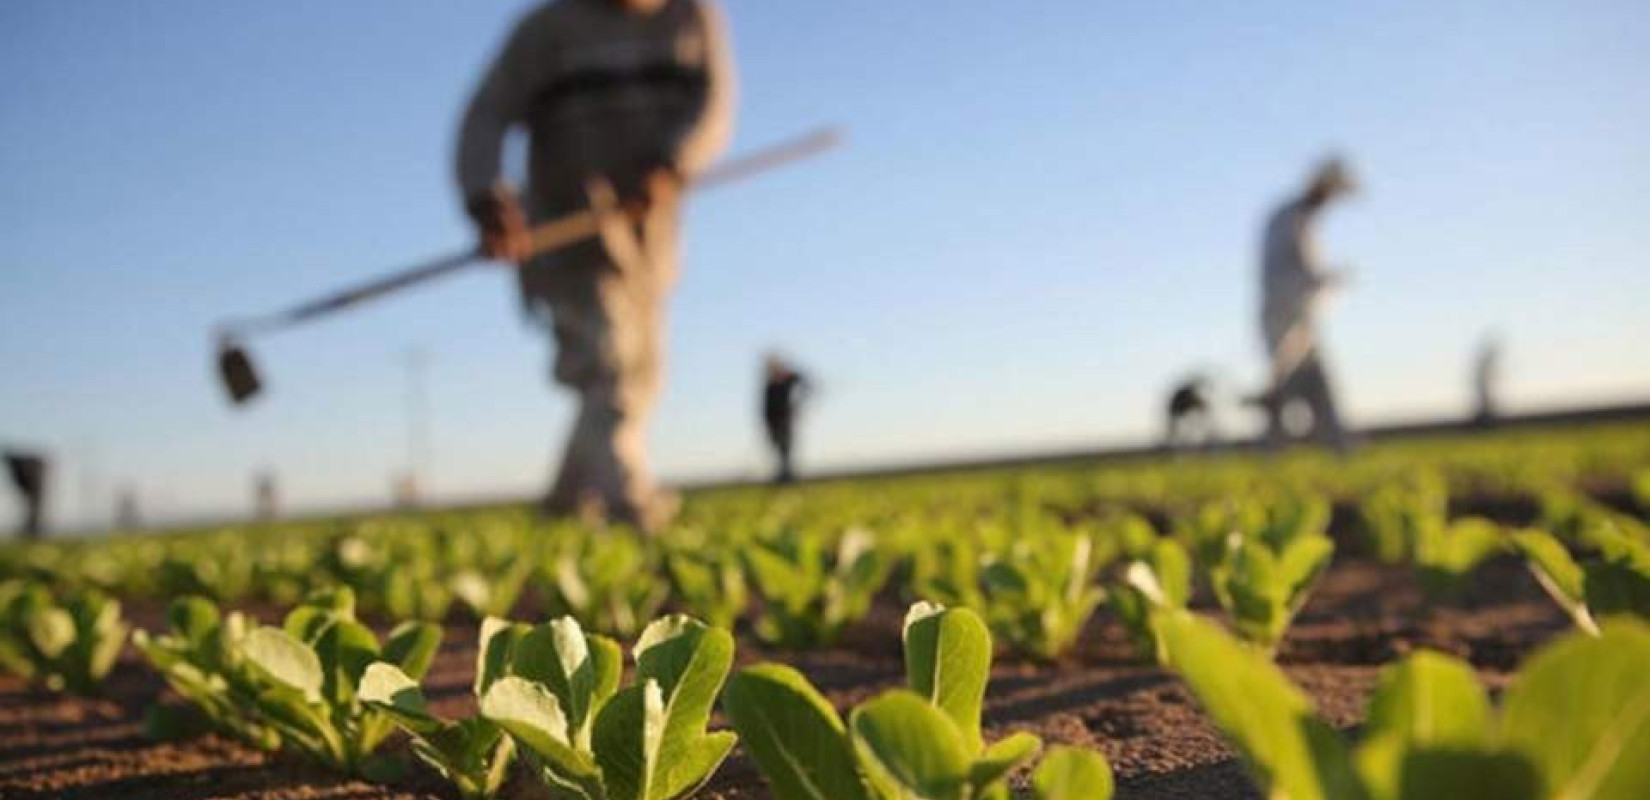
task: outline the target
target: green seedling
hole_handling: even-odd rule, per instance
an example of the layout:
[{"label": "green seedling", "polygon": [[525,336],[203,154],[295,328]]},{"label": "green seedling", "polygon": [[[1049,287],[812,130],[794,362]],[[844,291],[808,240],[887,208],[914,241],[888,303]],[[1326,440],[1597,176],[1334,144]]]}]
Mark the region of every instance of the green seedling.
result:
[{"label": "green seedling", "polygon": [[593,800],[673,800],[691,795],[711,777],[737,741],[733,732],[706,733],[710,712],[733,659],[733,639],[728,632],[677,614],[649,623],[634,646],[635,684],[618,690],[621,661],[616,643],[586,634],[568,617],[536,629],[515,647],[508,675],[494,680],[481,697],[481,717],[506,730],[538,777],[557,796]]},{"label": "green seedling", "polygon": [[114,665],[130,628],[122,619],[119,602],[92,588],[72,593],[61,604],[44,584],[23,580],[0,582],[0,669],[40,683],[53,690],[66,690],[80,694],[94,694]]},{"label": "green seedling", "polygon": [[1185,609],[1190,600],[1192,575],[1190,558],[1183,545],[1173,539],[1161,539],[1153,543],[1142,559],[1131,562],[1125,570],[1122,579],[1108,594],[1108,601],[1122,622],[1142,655],[1160,664],[1166,664],[1169,656],[1155,625],[1158,613],[1165,610]]},{"label": "green seedling", "polygon": [[[167,631],[154,635],[140,629],[133,634],[134,645],[163,676],[171,688],[203,716],[211,727],[262,749],[272,751],[280,748],[280,733],[260,718],[258,711],[259,688],[238,648],[248,629],[246,618],[237,611],[223,616],[216,605],[204,597],[192,596],[175,599],[167,609]],[[163,710],[150,714],[146,725],[150,737],[165,740],[178,738],[196,732],[188,719]]]},{"label": "green seedling", "polygon": [[[515,742],[495,723],[479,716],[452,721],[432,714],[418,684],[395,664],[375,661],[363,674],[357,693],[362,703],[388,716],[409,736],[415,756],[453,783],[460,796],[469,800],[483,800],[499,795],[515,757]],[[519,644],[534,637],[534,647],[543,646],[542,637],[555,635],[554,627],[541,634],[525,625],[490,617],[482,622],[473,690],[479,699],[507,671]]]},{"label": "green seedling", "polygon": [[256,703],[260,717],[279,732],[283,746],[293,747],[321,764],[352,775],[382,776],[394,768],[391,761],[374,757],[374,752],[394,727],[394,720],[387,714],[361,701],[356,690],[368,666],[380,660],[394,665],[413,680],[423,677],[440,641],[440,628],[428,623],[405,623],[393,630],[381,647],[374,633],[354,618],[354,593],[345,587],[316,593],[287,615],[282,627],[255,627],[239,640],[238,649],[257,692]]},{"label": "green seedling", "polygon": [[1650,793],[1650,762],[1640,756],[1650,750],[1650,687],[1642,681],[1644,665],[1650,662],[1650,629],[1633,619],[1606,626],[1602,638],[1571,635],[1537,652],[1516,675],[1497,714],[1469,664],[1424,650],[1382,671],[1360,742],[1355,747],[1317,716],[1310,701],[1273,663],[1229,638],[1219,627],[1188,612],[1166,612],[1160,622],[1173,665],[1215,723],[1233,743],[1266,796],[1294,800],[1418,800],[1442,797],[1476,797],[1505,799],[1629,800]]},{"label": "green seedling", "polygon": [[823,536],[813,531],[799,532],[778,541],[755,545],[744,552],[748,573],[763,598],[762,614],[756,621],[755,631],[762,640],[787,648],[804,648],[832,643],[846,627],[864,617],[892,569],[893,559],[876,547],[870,532],[858,528],[849,530],[840,538],[832,558],[827,559]]}]

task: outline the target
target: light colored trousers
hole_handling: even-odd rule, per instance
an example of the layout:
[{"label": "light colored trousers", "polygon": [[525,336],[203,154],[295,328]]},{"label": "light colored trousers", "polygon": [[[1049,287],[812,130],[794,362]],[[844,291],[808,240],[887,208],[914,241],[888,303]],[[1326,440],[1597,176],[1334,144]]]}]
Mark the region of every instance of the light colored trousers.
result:
[{"label": "light colored trousers", "polygon": [[544,503],[549,512],[570,514],[597,511],[608,519],[651,530],[663,523],[665,514],[647,458],[647,429],[662,385],[665,305],[676,275],[676,208],[655,209],[641,225],[619,222],[617,230],[604,231],[603,241],[552,256],[549,263],[531,265],[535,274],[522,280],[530,305],[547,310],[556,346],[554,379],[577,394],[579,405],[572,431],[567,441],[557,477]]},{"label": "light colored trousers", "polygon": [[1342,425],[1329,378],[1321,360],[1318,349],[1315,345],[1274,390],[1266,409],[1268,417],[1268,439],[1275,444],[1280,443],[1287,437],[1284,421],[1284,412],[1294,402],[1304,402],[1312,412],[1312,436],[1327,446],[1344,451],[1349,445],[1348,437]]}]

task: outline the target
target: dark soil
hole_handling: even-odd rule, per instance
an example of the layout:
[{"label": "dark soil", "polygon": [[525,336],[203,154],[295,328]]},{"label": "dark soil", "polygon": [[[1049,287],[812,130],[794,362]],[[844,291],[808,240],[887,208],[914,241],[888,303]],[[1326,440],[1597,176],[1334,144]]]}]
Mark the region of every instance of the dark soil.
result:
[{"label": "dark soil", "polygon": [[[12,678],[0,678],[0,799],[32,800],[36,798],[166,800],[375,800],[454,797],[437,778],[420,768],[394,789],[339,778],[285,755],[270,756],[217,737],[161,745],[144,739],[141,721],[145,708],[166,696],[162,681],[129,651],[99,699],[81,699],[33,689]],[[1500,559],[1483,565],[1457,597],[1436,602],[1423,593],[1412,574],[1352,555],[1341,558],[1322,581],[1279,653],[1279,660],[1335,726],[1355,728],[1380,667],[1414,648],[1434,648],[1469,659],[1492,686],[1504,685],[1507,675],[1535,646],[1568,628],[1568,622],[1516,560]],[[1052,666],[999,657],[987,698],[988,738],[1024,729],[1049,741],[1102,749],[1118,775],[1120,798],[1259,798],[1231,751],[1175,676],[1137,663],[1120,626],[1102,609],[1073,655]],[[904,680],[898,644],[902,605],[890,596],[834,650],[787,655],[742,642],[739,661],[784,660],[805,672],[840,709],[848,707]],[[439,713],[468,713],[476,626],[455,621],[424,685]],[[765,798],[767,793],[750,764],[736,754],[700,796],[725,800]],[[142,625],[158,624],[156,608],[136,608],[132,615]]]}]

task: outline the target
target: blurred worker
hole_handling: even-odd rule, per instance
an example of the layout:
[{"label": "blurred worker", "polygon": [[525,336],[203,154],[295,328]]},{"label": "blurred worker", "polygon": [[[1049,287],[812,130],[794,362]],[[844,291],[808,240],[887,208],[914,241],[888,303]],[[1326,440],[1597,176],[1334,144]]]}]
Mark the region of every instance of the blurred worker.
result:
[{"label": "blurred worker", "polygon": [[1327,292],[1345,283],[1345,272],[1329,271],[1320,261],[1314,239],[1314,229],[1320,214],[1330,202],[1351,194],[1356,186],[1346,166],[1340,159],[1329,159],[1318,167],[1302,193],[1274,212],[1265,228],[1262,257],[1262,331],[1271,365],[1269,389],[1259,400],[1268,415],[1268,439],[1276,445],[1285,438],[1284,415],[1299,403],[1310,409],[1314,437],[1344,453],[1351,443],[1342,425],[1318,343],[1316,312]]},{"label": "blurred worker", "polygon": [[36,453],[10,451],[4,457],[10,479],[23,504],[23,513],[18,534],[25,539],[37,539],[42,536],[44,527],[44,513],[49,482],[49,463],[45,457]]},{"label": "blurred worker", "polygon": [[808,394],[810,385],[806,377],[778,355],[770,354],[765,361],[765,374],[762,399],[763,418],[767,435],[774,450],[777,467],[774,483],[787,484],[795,481],[793,456],[794,452],[796,418]]},{"label": "blurred worker", "polygon": [[1167,420],[1165,438],[1165,448],[1172,449],[1181,444],[1209,446],[1218,441],[1218,432],[1215,425],[1210,400],[1210,385],[1207,376],[1194,374],[1177,385],[1170,396],[1167,408]]},{"label": "blurred worker", "polygon": [[254,517],[261,521],[271,521],[279,517],[279,495],[276,474],[271,470],[261,470],[254,475],[253,496]]},{"label": "blurred worker", "polygon": [[1497,419],[1499,406],[1497,398],[1501,370],[1502,348],[1499,338],[1491,335],[1483,341],[1474,361],[1472,377],[1473,389],[1476,401],[1475,422],[1482,426],[1488,426]]},{"label": "blurred worker", "polygon": [[[462,125],[457,154],[458,180],[487,254],[523,263],[518,272],[523,305],[530,318],[552,329],[557,347],[553,377],[580,396],[577,416],[556,480],[543,504],[549,514],[594,514],[652,531],[674,513],[674,497],[658,490],[646,462],[646,428],[661,385],[665,301],[676,275],[679,190],[718,155],[730,134],[734,86],[730,55],[719,10],[708,0],[555,0],[528,13],[518,24],[472,99]],[[632,213],[607,216],[599,238],[550,253],[530,254],[529,226],[589,207],[610,208],[620,203]],[[527,184],[521,200],[500,178],[501,148],[507,131],[520,125],[529,133]]]}]

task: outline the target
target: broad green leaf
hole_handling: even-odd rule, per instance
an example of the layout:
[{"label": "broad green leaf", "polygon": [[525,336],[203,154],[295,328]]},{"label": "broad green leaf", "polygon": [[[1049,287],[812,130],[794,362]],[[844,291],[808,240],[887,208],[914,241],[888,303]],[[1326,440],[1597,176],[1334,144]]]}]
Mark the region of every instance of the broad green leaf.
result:
[{"label": "broad green leaf", "polygon": [[392,664],[384,662],[376,662],[369,666],[363,676],[357,690],[357,697],[363,703],[377,707],[389,714],[400,724],[412,731],[422,734],[430,734],[441,728],[441,721],[430,713],[418,683]]},{"label": "broad green leaf", "polygon": [[969,782],[973,787],[976,795],[1006,779],[1010,773],[1033,757],[1041,747],[1041,740],[1036,736],[1022,732],[1013,734],[993,744],[969,767]]},{"label": "broad green leaf", "polygon": [[355,687],[369,665],[380,659],[379,643],[372,631],[360,623],[347,619],[338,619],[324,630],[314,644],[314,651],[319,659],[324,675],[322,695],[334,704],[346,704],[353,699]]},{"label": "broad green leaf", "polygon": [[1260,654],[1237,643],[1216,626],[1185,610],[1160,614],[1158,623],[1173,665],[1219,728],[1231,739],[1264,791],[1277,800],[1360,800],[1365,796],[1339,735],[1315,716],[1311,703],[1274,664]]},{"label": "broad green leaf", "polygon": [[1599,631],[1586,605],[1585,574],[1561,543],[1545,531],[1530,529],[1513,532],[1512,537],[1513,546],[1526,557],[1529,568],[1549,595],[1573,618],[1580,629],[1594,634]]},{"label": "broad green leaf", "polygon": [[1190,599],[1192,580],[1192,567],[1189,554],[1181,543],[1172,539],[1160,539],[1153,543],[1150,555],[1150,565],[1158,586],[1160,595],[1159,604],[1172,608],[1184,608]]},{"label": "broad green leaf", "polygon": [[68,649],[76,640],[76,631],[73,616],[66,610],[54,607],[48,607],[30,614],[27,619],[27,627],[29,638],[35,649],[46,659],[55,659]]},{"label": "broad green leaf", "polygon": [[1536,653],[1522,668],[1504,697],[1502,730],[1505,744],[1535,760],[1546,786],[1546,796],[1555,800],[1638,800],[1650,796],[1650,679],[1650,628],[1638,620],[1611,619],[1597,638],[1572,634]]},{"label": "broad green leaf", "polygon": [[567,733],[567,720],[555,696],[540,685],[519,677],[507,676],[494,681],[480,701],[480,715],[504,729],[527,751],[533,755],[541,767],[553,773],[558,781],[583,788],[589,797],[599,797],[603,777],[591,755],[574,750]]},{"label": "broad green leaf", "polygon": [[972,760],[963,736],[949,717],[922,697],[906,690],[892,690],[856,708],[850,716],[849,728],[856,755],[870,780],[893,797],[929,800],[965,800]]},{"label": "broad green leaf", "polygon": [[658,773],[651,783],[655,788],[654,798],[670,798],[703,782],[709,774],[701,771],[708,759],[714,757],[713,769],[733,744],[706,743],[704,729],[733,659],[734,645],[731,634],[724,630],[707,627],[693,619],[678,614],[655,621],[645,629],[635,649],[637,682],[657,682],[663,701],[664,725],[658,753]]},{"label": "broad green leaf", "polygon": [[397,666],[407,675],[415,680],[422,678],[426,673],[439,647],[442,634],[439,626],[426,622],[409,621],[402,623],[392,630],[386,639],[382,652],[382,659]]},{"label": "broad green leaf", "polygon": [[1302,606],[1311,587],[1328,567],[1334,552],[1334,542],[1326,536],[1313,535],[1293,539],[1281,553],[1277,562],[1278,577],[1285,587],[1282,594],[1288,614],[1292,615]]},{"label": "broad green leaf", "polygon": [[991,663],[992,645],[989,630],[977,614],[966,609],[947,609],[927,603],[916,603],[908,612],[904,629],[904,657],[908,687],[923,696],[950,716],[962,734],[970,752],[981,750],[980,716]]},{"label": "broad green leaf", "polygon": [[220,625],[220,613],[216,605],[205,598],[197,596],[178,597],[167,608],[167,621],[171,630],[195,647],[201,647],[212,636],[216,633]]},{"label": "broad green leaf", "polygon": [[508,674],[516,647],[532,628],[528,625],[510,622],[497,617],[487,616],[483,621],[480,628],[479,643],[473,690],[478,697],[484,695],[494,680]]},{"label": "broad green leaf", "polygon": [[260,626],[246,635],[240,646],[248,664],[262,677],[280,686],[294,690],[307,702],[319,702],[325,677],[320,660],[314,651],[281,629]]},{"label": "broad green leaf", "polygon": [[[1363,742],[1356,752],[1357,767],[1374,800],[1396,800],[1407,783],[1413,782],[1406,770],[1423,766],[1434,770],[1457,769],[1476,771],[1482,762],[1465,758],[1448,760],[1437,754],[1447,751],[1470,753],[1483,749],[1489,739],[1491,712],[1488,698],[1468,664],[1436,653],[1422,650],[1383,670],[1370,704]],[[1418,753],[1432,754],[1413,758]]]},{"label": "broad green leaf", "polygon": [[729,681],[722,701],[727,714],[741,738],[745,750],[761,772],[775,800],[871,800],[853,759],[844,724],[831,706],[798,671],[780,664],[764,664],[742,670]]},{"label": "broad green leaf", "polygon": [[1033,800],[1110,800],[1114,790],[1113,774],[1108,762],[1099,752],[1063,746],[1051,748],[1034,771],[1031,783]]},{"label": "broad green leaf", "polygon": [[592,735],[592,744],[610,800],[652,800],[655,796],[655,783],[661,783],[659,772],[659,752],[664,733],[666,718],[663,696],[657,681],[649,680],[619,691],[603,706],[596,718]]}]

